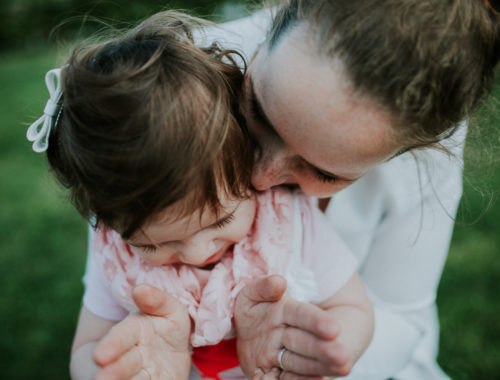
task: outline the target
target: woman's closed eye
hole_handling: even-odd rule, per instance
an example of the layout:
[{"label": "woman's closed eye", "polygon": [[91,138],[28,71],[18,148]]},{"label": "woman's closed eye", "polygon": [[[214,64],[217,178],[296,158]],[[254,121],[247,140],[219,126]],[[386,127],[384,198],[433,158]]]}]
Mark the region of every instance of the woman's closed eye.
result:
[{"label": "woman's closed eye", "polygon": [[312,169],[314,170],[314,174],[316,177],[318,179],[323,182],[328,183],[334,183],[338,181],[338,178],[334,176],[327,174],[317,169]]}]

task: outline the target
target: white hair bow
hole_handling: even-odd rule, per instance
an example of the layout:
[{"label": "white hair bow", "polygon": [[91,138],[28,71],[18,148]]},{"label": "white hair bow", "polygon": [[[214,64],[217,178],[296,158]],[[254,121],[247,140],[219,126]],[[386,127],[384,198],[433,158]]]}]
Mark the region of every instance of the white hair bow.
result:
[{"label": "white hair bow", "polygon": [[[27,139],[33,143],[32,147],[34,151],[39,153],[47,150],[50,132],[53,126],[57,125],[57,124],[62,108],[59,103],[62,93],[60,77],[61,73],[61,69],[59,68],[48,71],[45,77],[45,81],[50,95],[44,110],[44,114],[27,129]],[[55,121],[54,118],[59,108],[59,112]]]}]

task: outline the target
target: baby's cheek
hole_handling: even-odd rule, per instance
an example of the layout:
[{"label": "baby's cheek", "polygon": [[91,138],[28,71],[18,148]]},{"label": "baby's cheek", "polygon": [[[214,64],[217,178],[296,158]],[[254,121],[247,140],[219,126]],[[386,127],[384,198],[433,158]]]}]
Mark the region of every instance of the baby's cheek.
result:
[{"label": "baby's cheek", "polygon": [[132,246],[128,246],[130,247],[130,251],[135,255],[138,256],[142,256],[140,257],[144,256],[142,254],[142,250],[138,248]]},{"label": "baby's cheek", "polygon": [[253,224],[254,216],[253,214],[252,217],[248,219],[243,227],[242,226],[241,232],[241,236],[239,240],[241,240],[247,236]]}]

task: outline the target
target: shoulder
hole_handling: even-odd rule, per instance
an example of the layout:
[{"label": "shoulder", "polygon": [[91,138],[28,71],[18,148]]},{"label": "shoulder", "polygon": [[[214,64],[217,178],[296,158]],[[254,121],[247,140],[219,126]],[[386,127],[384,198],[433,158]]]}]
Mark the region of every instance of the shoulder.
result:
[{"label": "shoulder", "polygon": [[219,43],[222,47],[229,49],[235,49],[241,52],[247,61],[251,58],[253,54],[261,43],[265,41],[267,31],[272,18],[272,13],[270,9],[261,9],[246,17],[230,21],[209,27],[197,32],[194,36],[199,44],[208,44],[215,41]]},{"label": "shoulder", "polygon": [[375,210],[382,215],[391,214],[406,214],[408,210],[421,207],[423,202],[439,202],[447,198],[460,196],[462,184],[461,180],[463,165],[463,150],[467,128],[466,123],[463,123],[454,135],[447,139],[443,140],[442,144],[451,154],[435,149],[429,148],[406,153],[380,165],[349,187],[334,196],[333,208],[338,207],[339,203],[350,204],[356,209]]}]

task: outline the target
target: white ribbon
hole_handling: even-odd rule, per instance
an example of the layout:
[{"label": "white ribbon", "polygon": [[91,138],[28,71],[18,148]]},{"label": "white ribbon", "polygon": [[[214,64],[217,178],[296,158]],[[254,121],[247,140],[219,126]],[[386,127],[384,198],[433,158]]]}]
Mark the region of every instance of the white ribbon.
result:
[{"label": "white ribbon", "polygon": [[62,93],[60,76],[62,72],[60,68],[49,70],[44,78],[50,95],[44,110],[44,114],[27,129],[27,139],[33,143],[32,147],[34,151],[38,153],[46,151],[48,147],[48,143],[50,132],[53,126],[57,124],[59,118],[59,114],[55,121],[54,117],[60,106],[59,103]]}]

